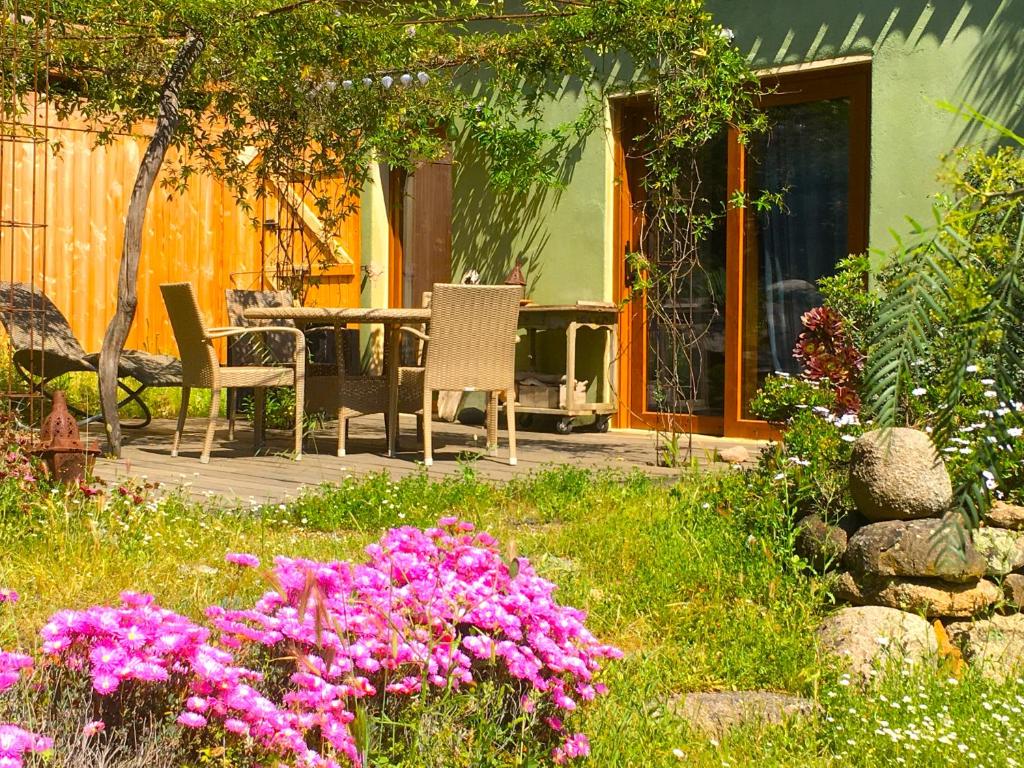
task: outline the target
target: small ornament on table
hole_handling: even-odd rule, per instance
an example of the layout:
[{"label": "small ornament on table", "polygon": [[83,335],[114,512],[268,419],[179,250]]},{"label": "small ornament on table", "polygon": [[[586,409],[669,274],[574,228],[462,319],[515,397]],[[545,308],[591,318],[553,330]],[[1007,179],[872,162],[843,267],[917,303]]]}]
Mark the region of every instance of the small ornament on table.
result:
[{"label": "small ornament on table", "polygon": [[522,303],[529,303],[526,297],[526,280],[523,272],[521,260],[517,259],[513,268],[504,280],[504,284],[509,285],[517,285],[522,287]]}]

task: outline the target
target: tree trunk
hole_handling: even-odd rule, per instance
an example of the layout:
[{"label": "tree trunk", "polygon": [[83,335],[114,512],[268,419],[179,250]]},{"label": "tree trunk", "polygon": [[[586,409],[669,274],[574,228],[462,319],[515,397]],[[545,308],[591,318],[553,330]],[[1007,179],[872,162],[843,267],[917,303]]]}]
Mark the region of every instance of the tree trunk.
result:
[{"label": "tree trunk", "polygon": [[100,400],[110,446],[115,455],[120,456],[121,430],[117,408],[118,393],[117,386],[119,360],[133,322],[137,306],[137,278],[140,259],[143,227],[149,196],[156,180],[179,120],[179,94],[183,84],[205,47],[205,40],[194,34],[190,34],[178,52],[163,85],[155,131],[143,157],[132,192],[127,212],[119,271],[117,310],[107,329],[100,352],[99,369]]}]

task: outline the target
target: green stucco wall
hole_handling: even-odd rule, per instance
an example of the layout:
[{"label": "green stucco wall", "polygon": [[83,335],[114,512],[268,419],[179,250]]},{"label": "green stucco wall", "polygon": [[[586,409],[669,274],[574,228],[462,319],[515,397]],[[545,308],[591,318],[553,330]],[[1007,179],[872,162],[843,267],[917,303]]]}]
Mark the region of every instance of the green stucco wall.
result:
[{"label": "green stucco wall", "polygon": [[[937,102],[966,103],[1024,135],[1024,0],[914,0],[896,3],[879,0],[708,0],[708,6],[721,24],[735,31],[735,44],[747,54],[753,68],[762,70],[855,57],[871,57],[870,203],[870,246],[884,251],[893,243],[889,230],[906,231],[905,216],[927,219],[943,154],[960,144],[995,141],[994,134],[940,108]],[[488,170],[467,140],[455,142],[452,235],[454,279],[470,269],[479,271],[486,282],[500,282],[518,257],[525,263],[529,297],[541,303],[572,303],[578,300],[612,300],[614,287],[612,242],[613,150],[607,106],[603,126],[572,151],[563,168],[563,186],[517,197],[497,192],[488,184]],[[551,126],[573,119],[584,104],[579,83],[566,83],[562,95],[545,113]],[[388,262],[375,251],[387,244],[378,227],[364,221],[364,264],[368,253],[377,265]],[[614,94],[619,73],[613,58],[599,62],[599,76]],[[545,346],[549,356],[543,366],[558,369],[563,355],[560,343]],[[601,369],[597,348],[583,351],[582,365]],[[364,300],[379,299],[378,291],[364,291]]]},{"label": "green stucco wall", "polygon": [[707,4],[723,25],[735,31],[735,43],[746,52],[753,67],[760,69],[859,55],[871,56],[870,244],[883,249],[891,244],[890,228],[905,231],[904,216],[927,218],[943,153],[963,143],[991,141],[993,135],[940,108],[936,102],[966,103],[1020,132],[1024,129],[1024,8],[1023,0],[915,0],[911,2],[824,0],[765,3],[761,0],[712,0]]},{"label": "green stucco wall", "polygon": [[[716,19],[735,32],[735,44],[747,53],[753,68],[761,69],[854,56],[872,57],[870,245],[883,249],[890,243],[889,228],[905,229],[904,216],[926,218],[943,154],[960,143],[991,140],[991,134],[940,108],[936,102],[966,103],[1024,133],[1024,0],[917,0],[897,4],[880,0],[792,0],[776,2],[761,0],[708,0]],[[610,137],[606,129],[590,136],[565,164],[565,189],[546,190],[519,199],[496,193],[487,185],[487,171],[464,142],[456,150],[453,234],[453,270],[456,277],[473,267],[490,280],[500,279],[517,257],[525,260],[531,298],[544,303],[572,302],[578,299],[611,299],[613,287],[611,241],[612,170]],[[552,125],[575,117],[582,103],[579,91],[567,86],[563,97],[546,113]],[[614,64],[604,73],[614,83]]]}]

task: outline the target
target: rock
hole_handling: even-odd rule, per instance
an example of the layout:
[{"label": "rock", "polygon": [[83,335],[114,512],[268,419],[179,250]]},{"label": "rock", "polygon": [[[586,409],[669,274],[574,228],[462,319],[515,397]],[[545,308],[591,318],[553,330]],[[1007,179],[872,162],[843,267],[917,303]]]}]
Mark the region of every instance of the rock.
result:
[{"label": "rock", "polygon": [[670,705],[673,711],[688,722],[692,728],[712,738],[719,739],[732,728],[743,725],[777,725],[790,718],[811,716],[817,712],[818,706],[811,700],[796,696],[764,691],[741,691],[731,692],[691,693]]},{"label": "rock", "polygon": [[986,575],[995,576],[1002,576],[1019,569],[1024,568],[1024,532],[1013,531],[1002,528],[987,527],[978,529],[973,534],[974,544],[978,551],[987,561]]},{"label": "rock", "polygon": [[835,525],[827,523],[817,514],[810,514],[800,519],[797,523],[795,545],[797,553],[806,560],[820,573],[840,562],[847,548],[849,536],[864,522],[856,515],[847,515]]},{"label": "rock", "polygon": [[948,624],[946,628],[952,640],[962,648],[968,663],[979,668],[984,676],[1001,683],[1024,666],[1024,614],[996,615],[990,619],[972,622],[956,622]]},{"label": "rock", "polygon": [[1018,609],[1024,609],[1024,574],[1013,573],[1006,576],[1003,581],[1003,587],[1004,599],[1014,607]]},{"label": "rock", "polygon": [[974,582],[986,573],[986,560],[968,540],[966,547],[960,548],[956,530],[943,531],[944,520],[930,519],[926,520],[887,521],[870,524],[861,528],[850,538],[844,559],[846,567],[857,576],[932,578],[958,583]]},{"label": "rock", "polygon": [[850,490],[858,509],[863,516],[872,521],[917,519],[943,516],[952,505],[952,485],[947,471],[927,434],[917,430],[906,428],[893,428],[886,430],[877,430],[865,433],[853,444],[850,474]]},{"label": "rock", "polygon": [[923,614],[930,618],[941,617],[969,618],[994,605],[1001,596],[1001,591],[993,582],[983,579],[974,583],[954,584],[935,580],[888,577],[876,578],[868,577],[856,578],[851,574],[847,572],[840,575],[835,587],[836,596],[856,605],[878,605]]},{"label": "rock", "polygon": [[861,680],[868,680],[875,672],[877,666],[889,660],[914,663],[937,652],[937,643],[934,630],[926,620],[916,615],[888,607],[865,606],[844,608],[824,620],[817,630],[817,636],[822,650],[840,657],[848,663],[850,673]]},{"label": "rock", "polygon": [[1024,530],[1024,506],[1013,505],[1000,501],[994,501],[990,509],[984,516],[984,521],[991,526],[1015,530]]},{"label": "rock", "polygon": [[749,451],[744,446],[735,446],[717,451],[717,460],[723,462],[733,464],[740,464],[749,462],[751,459]]}]

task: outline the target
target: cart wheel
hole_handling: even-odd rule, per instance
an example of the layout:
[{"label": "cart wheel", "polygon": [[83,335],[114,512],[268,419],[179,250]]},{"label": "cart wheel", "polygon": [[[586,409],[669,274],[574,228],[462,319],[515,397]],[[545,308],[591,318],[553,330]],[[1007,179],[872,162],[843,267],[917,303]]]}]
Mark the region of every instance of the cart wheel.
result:
[{"label": "cart wheel", "polygon": [[609,431],[610,419],[610,415],[597,416],[594,423],[594,431],[600,433],[606,433]]},{"label": "cart wheel", "polygon": [[556,433],[562,435],[568,435],[572,433],[573,429],[573,417],[563,417],[556,420],[554,425]]},{"label": "cart wheel", "polygon": [[523,429],[531,429],[534,423],[534,414],[528,413],[524,413],[520,414],[516,414],[517,427]]}]

